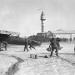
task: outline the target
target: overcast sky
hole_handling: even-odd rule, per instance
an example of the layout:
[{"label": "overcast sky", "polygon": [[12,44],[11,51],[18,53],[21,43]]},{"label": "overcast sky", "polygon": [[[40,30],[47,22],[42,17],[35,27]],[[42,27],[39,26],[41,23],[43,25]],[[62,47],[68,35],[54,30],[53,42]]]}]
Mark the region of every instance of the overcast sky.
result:
[{"label": "overcast sky", "polygon": [[22,34],[20,35],[27,36],[32,35],[37,33],[40,32],[41,32],[41,25],[40,16],[42,9],[44,12],[46,20],[47,19],[44,23],[45,29],[45,31],[49,31],[49,30],[53,31],[58,29],[69,30],[74,30],[75,28],[75,0],[0,0],[0,29],[5,30],[17,32],[19,32]]}]

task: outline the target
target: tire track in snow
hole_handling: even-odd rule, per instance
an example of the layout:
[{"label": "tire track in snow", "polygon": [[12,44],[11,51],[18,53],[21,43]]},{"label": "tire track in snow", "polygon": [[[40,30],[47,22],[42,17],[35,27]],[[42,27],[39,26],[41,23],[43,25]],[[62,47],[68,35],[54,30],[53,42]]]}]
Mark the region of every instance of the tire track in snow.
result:
[{"label": "tire track in snow", "polygon": [[11,56],[10,54],[10,56],[6,54],[1,54],[3,55],[7,55],[8,57],[12,57],[16,59],[17,61],[15,64],[11,65],[5,75],[13,75],[19,70],[18,65],[23,62],[24,62],[24,60],[20,58],[15,56]]},{"label": "tire track in snow", "polygon": [[[7,55],[8,57],[12,57],[16,59],[18,62],[17,62],[10,67],[9,68],[7,72],[6,71],[6,75],[13,75],[19,70],[18,65],[23,62],[25,61],[19,57],[11,55],[5,54],[2,55]],[[58,58],[67,62],[68,62],[73,65],[75,63],[73,63],[67,59],[64,58],[60,56]],[[54,70],[56,74],[57,75],[58,75],[58,70],[57,72],[56,65],[53,65],[53,68],[55,68]]]},{"label": "tire track in snow", "polygon": [[69,63],[70,63],[70,64],[75,66],[75,63],[71,61],[68,59],[64,58],[60,56],[59,57],[60,59],[65,61]]},{"label": "tire track in snow", "polygon": [[[59,53],[58,59],[59,58],[71,64],[71,65],[75,66],[75,62],[73,62],[70,60],[61,56],[61,54],[65,55],[65,53]],[[39,53],[44,55],[40,56],[38,57],[44,57],[46,54],[48,57],[50,53]],[[68,54],[72,54],[73,53],[68,53]],[[53,57],[55,57],[54,55]],[[66,55],[67,55],[67,54],[66,54]]]}]

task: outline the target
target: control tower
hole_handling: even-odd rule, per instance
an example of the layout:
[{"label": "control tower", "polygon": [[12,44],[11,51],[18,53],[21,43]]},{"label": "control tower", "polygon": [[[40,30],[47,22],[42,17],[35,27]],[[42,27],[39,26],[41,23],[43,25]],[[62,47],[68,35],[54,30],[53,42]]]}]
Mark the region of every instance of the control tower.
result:
[{"label": "control tower", "polygon": [[41,33],[45,32],[44,31],[44,22],[46,19],[44,17],[44,12],[42,10],[41,15],[41,19],[40,17],[41,23]]}]

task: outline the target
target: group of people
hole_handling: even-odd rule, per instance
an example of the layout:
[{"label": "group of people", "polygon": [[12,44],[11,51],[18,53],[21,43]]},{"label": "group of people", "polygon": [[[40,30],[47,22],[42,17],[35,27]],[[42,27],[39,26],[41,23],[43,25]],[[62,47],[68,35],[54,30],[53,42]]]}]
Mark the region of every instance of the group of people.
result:
[{"label": "group of people", "polygon": [[[50,57],[52,56],[54,51],[55,51],[57,57],[58,55],[58,51],[60,47],[59,40],[60,42],[59,38],[51,38],[50,41],[49,48],[51,52]],[[27,51],[28,52],[30,48],[31,51],[32,47],[34,49],[36,48],[32,45],[32,41],[30,40],[25,39],[24,46],[25,44],[24,48],[24,51]],[[5,49],[6,51],[7,49],[7,42],[3,41],[4,42],[0,42],[0,51],[2,48],[2,44]]]},{"label": "group of people", "polygon": [[[58,55],[58,51],[60,47],[59,40],[60,42],[59,38],[51,38],[50,40],[49,49],[51,49],[51,53],[50,56],[52,56],[54,51],[55,51],[57,57]],[[29,40],[25,39],[25,42],[24,51],[29,51],[29,47],[30,49],[34,48],[34,49],[36,48],[32,45],[31,40]]]}]

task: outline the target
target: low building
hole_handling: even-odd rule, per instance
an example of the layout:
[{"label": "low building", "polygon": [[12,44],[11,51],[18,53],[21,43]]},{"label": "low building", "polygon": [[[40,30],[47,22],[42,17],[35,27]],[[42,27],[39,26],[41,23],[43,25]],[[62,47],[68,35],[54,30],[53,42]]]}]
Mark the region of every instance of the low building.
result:
[{"label": "low building", "polygon": [[37,33],[37,36],[43,36],[49,38],[53,38],[51,37],[56,36],[50,31],[42,33]]}]

